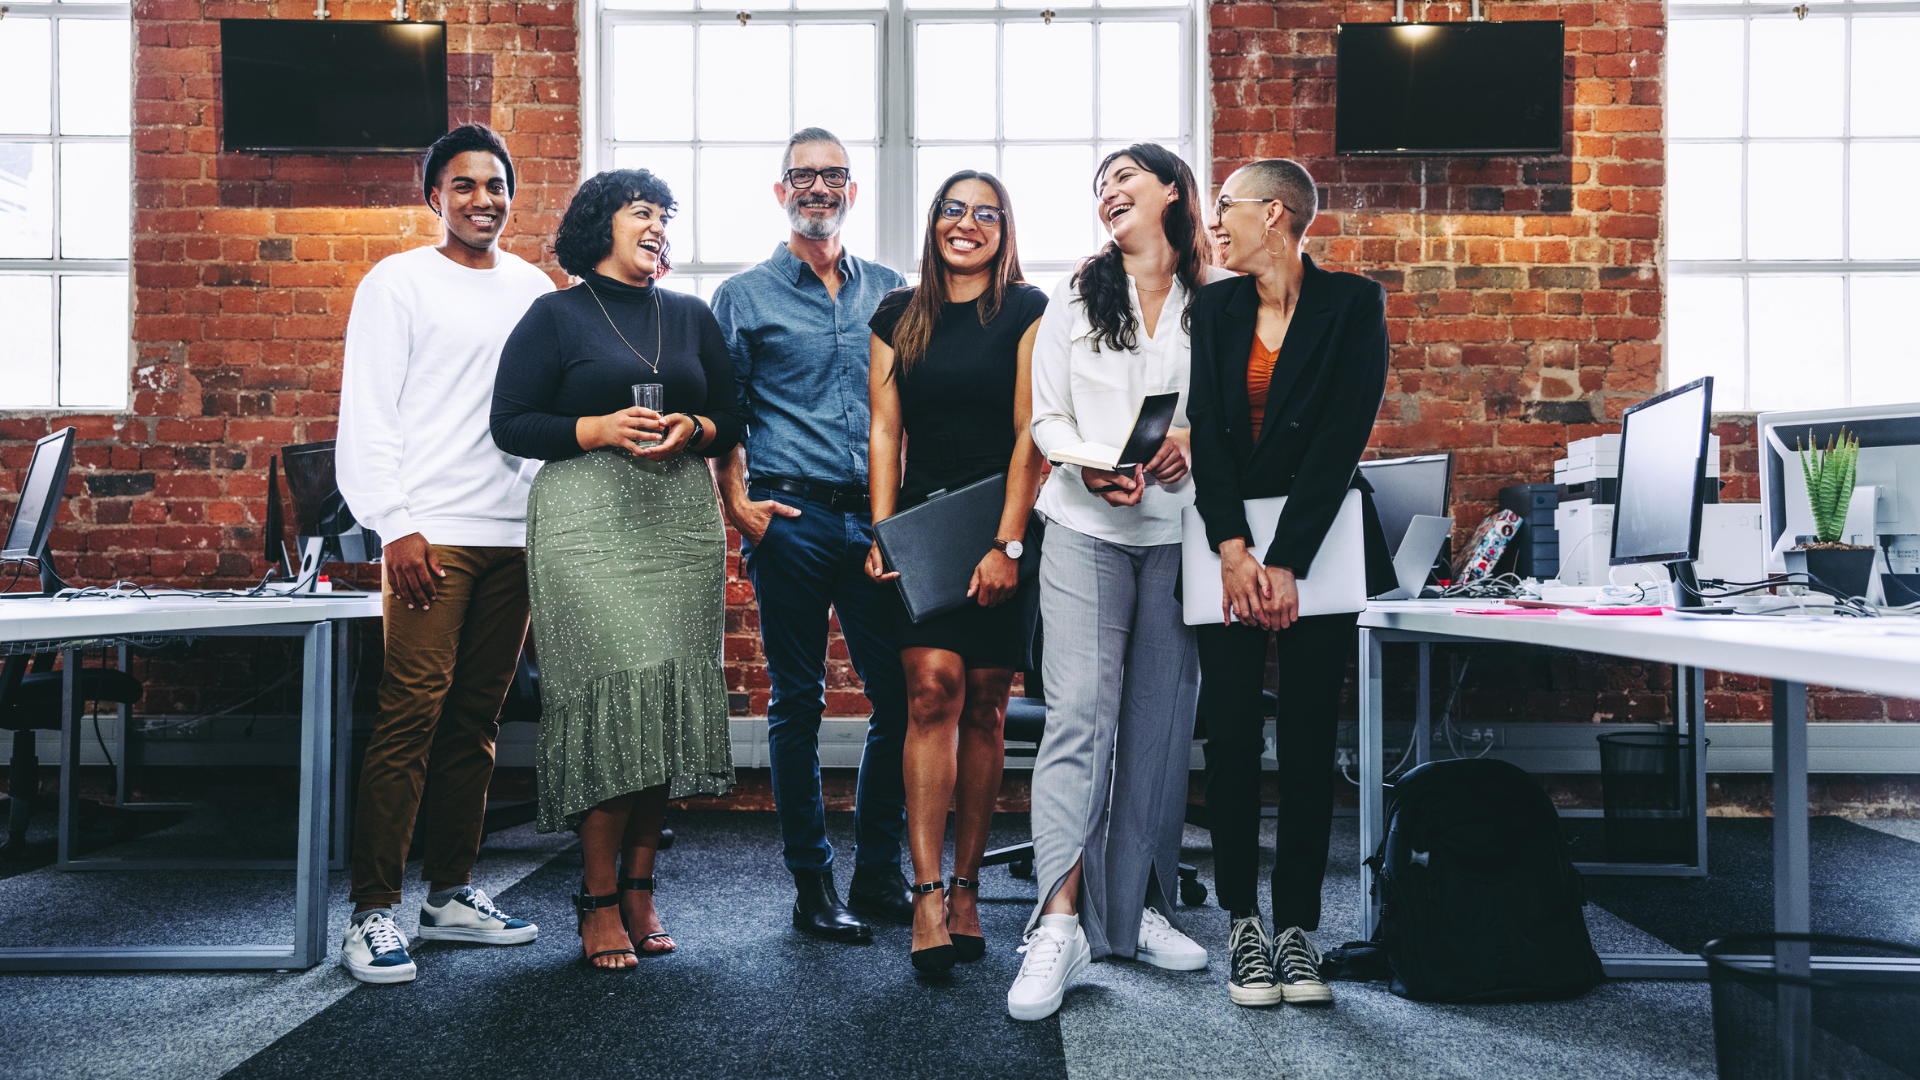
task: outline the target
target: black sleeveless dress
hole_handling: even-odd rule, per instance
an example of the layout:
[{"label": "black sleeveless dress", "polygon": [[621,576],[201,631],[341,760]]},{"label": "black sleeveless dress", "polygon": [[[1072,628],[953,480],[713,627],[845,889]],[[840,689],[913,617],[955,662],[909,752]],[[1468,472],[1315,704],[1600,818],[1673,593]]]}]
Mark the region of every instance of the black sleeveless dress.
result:
[{"label": "black sleeveless dress", "polygon": [[[1018,372],[1018,345],[1028,328],[1042,316],[1049,300],[1043,290],[1021,283],[1012,285],[992,322],[982,326],[977,300],[945,304],[926,353],[901,379],[899,387],[907,461],[896,511],[920,504],[934,491],[955,489],[1008,470],[1015,442],[1014,403]],[[928,647],[957,652],[969,668],[1000,668],[1023,671],[1029,668],[1039,605],[1037,580],[1029,580],[1007,601],[994,609],[971,605],[914,625],[895,596],[895,636],[897,648]],[[874,334],[891,346],[894,330],[913,292],[910,287],[887,294],[869,322]]]}]

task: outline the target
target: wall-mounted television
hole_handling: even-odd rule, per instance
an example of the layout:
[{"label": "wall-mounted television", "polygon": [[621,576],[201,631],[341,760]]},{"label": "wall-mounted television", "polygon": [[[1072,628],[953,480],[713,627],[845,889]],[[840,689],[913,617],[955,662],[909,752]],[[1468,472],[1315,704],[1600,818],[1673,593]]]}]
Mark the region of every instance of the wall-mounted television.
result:
[{"label": "wall-mounted television", "polygon": [[1563,149],[1564,24],[1560,21],[1432,23],[1341,23],[1336,39],[1335,151],[1344,155],[1555,154]]},{"label": "wall-mounted television", "polygon": [[447,35],[445,23],[329,20],[221,19],[224,145],[227,151],[368,152],[418,152],[448,131]]}]

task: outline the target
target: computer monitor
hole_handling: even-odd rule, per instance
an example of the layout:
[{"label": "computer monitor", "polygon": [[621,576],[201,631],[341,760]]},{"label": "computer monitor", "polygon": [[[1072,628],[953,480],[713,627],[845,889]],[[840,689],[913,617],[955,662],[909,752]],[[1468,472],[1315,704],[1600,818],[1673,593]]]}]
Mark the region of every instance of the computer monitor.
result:
[{"label": "computer monitor", "polygon": [[1390,556],[1395,556],[1415,515],[1446,517],[1448,512],[1451,465],[1451,453],[1437,454],[1360,462],[1360,471],[1374,490],[1373,499],[1386,539]]},{"label": "computer monitor", "polygon": [[283,447],[282,455],[288,491],[293,502],[296,534],[301,551],[301,563],[296,579],[309,588],[323,562],[374,562],[380,560],[382,545],[378,535],[358,524],[337,486],[334,467],[335,440]]},{"label": "computer monitor", "polygon": [[1814,529],[1797,449],[1816,441],[1823,447],[1844,428],[1861,442],[1855,473],[1856,498],[1843,528],[1842,540],[1877,545],[1876,571],[1887,603],[1899,605],[1920,600],[1920,445],[1920,403],[1760,413],[1756,419],[1767,571],[1785,572],[1783,553]]},{"label": "computer monitor", "polygon": [[1680,586],[1675,604],[1683,607],[1700,605],[1691,564],[1698,557],[1712,401],[1712,379],[1710,375],[1630,407],[1623,416],[1620,448],[1618,497],[1614,515],[1610,566],[1646,563],[1671,563]]},{"label": "computer monitor", "polygon": [[37,440],[10,526],[0,547],[0,561],[32,560],[39,566],[42,589],[37,594],[13,593],[9,596],[52,595],[67,586],[54,571],[48,547],[72,463],[75,429],[69,427]]}]

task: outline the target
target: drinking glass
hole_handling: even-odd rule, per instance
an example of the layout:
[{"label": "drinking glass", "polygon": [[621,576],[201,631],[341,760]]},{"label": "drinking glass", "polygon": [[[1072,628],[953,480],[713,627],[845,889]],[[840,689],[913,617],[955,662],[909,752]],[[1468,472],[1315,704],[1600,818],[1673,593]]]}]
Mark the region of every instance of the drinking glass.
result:
[{"label": "drinking glass", "polygon": [[[650,410],[657,414],[663,414],[664,394],[664,384],[642,383],[631,385],[634,407]],[[651,433],[642,437],[644,441],[659,441],[664,435],[660,433]]]}]

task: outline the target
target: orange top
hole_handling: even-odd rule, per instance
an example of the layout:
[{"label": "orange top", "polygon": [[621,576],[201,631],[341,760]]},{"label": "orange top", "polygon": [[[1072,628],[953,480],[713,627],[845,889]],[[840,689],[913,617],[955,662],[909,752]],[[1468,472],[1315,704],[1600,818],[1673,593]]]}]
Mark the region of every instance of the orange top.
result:
[{"label": "orange top", "polygon": [[1247,386],[1250,410],[1252,440],[1258,442],[1269,392],[1271,378],[1277,357],[1277,350],[1268,350],[1256,334],[1251,347],[1247,371]]}]

